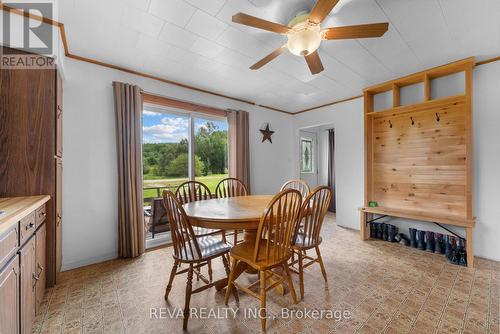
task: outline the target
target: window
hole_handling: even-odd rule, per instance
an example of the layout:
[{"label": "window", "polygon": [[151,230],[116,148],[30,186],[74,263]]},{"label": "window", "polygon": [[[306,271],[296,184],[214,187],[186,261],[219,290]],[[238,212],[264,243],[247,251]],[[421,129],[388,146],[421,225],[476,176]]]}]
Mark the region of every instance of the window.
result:
[{"label": "window", "polygon": [[301,164],[300,162],[301,169],[301,173],[312,173],[313,171],[313,143],[311,139],[303,138],[301,138],[301,146],[300,144],[301,152]]}]

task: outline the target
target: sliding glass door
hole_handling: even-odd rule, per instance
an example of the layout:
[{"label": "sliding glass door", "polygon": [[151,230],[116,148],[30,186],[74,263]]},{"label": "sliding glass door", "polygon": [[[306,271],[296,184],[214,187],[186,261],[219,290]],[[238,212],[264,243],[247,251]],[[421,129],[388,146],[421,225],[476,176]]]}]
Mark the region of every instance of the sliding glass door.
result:
[{"label": "sliding glass door", "polygon": [[213,194],[218,182],[227,175],[228,150],[227,133],[227,120],[223,118],[202,115],[169,108],[145,105],[143,112],[143,176],[146,240],[146,245],[156,246],[157,242],[150,242],[159,237],[168,236],[168,224],[166,214],[161,205],[161,194],[164,189],[168,189],[174,192],[181,183],[190,180],[196,180],[206,184]]}]

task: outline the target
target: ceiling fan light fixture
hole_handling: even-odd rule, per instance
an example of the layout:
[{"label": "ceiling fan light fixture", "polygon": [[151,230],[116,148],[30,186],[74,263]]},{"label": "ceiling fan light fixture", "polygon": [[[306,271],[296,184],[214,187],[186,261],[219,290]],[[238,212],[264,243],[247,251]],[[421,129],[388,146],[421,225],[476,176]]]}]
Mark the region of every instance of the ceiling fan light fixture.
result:
[{"label": "ceiling fan light fixture", "polygon": [[306,22],[295,25],[287,34],[288,39],[287,46],[288,50],[293,54],[299,56],[306,56],[314,52],[319,48],[322,38],[322,37],[319,25],[309,24],[311,23]]}]

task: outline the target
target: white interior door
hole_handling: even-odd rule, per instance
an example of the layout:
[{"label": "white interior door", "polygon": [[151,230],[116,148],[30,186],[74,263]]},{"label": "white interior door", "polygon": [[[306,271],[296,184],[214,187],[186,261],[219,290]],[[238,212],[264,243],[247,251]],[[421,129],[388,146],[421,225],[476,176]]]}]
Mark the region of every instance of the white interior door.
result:
[{"label": "white interior door", "polygon": [[318,141],[316,132],[309,132],[302,129],[299,133],[300,138],[299,143],[299,155],[300,178],[309,184],[311,190],[318,185]]}]

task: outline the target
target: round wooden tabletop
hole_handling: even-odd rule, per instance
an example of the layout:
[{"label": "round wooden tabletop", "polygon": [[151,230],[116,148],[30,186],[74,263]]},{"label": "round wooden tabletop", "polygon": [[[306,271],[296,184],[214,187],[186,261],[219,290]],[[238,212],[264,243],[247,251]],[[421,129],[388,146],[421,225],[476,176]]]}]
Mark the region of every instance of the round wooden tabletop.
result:
[{"label": "round wooden tabletop", "polygon": [[217,199],[204,200],[188,203],[183,205],[185,211],[192,225],[206,228],[228,230],[240,229],[251,230],[257,230],[259,222],[264,210],[273,197],[272,195],[252,195],[250,196],[245,196]]}]

